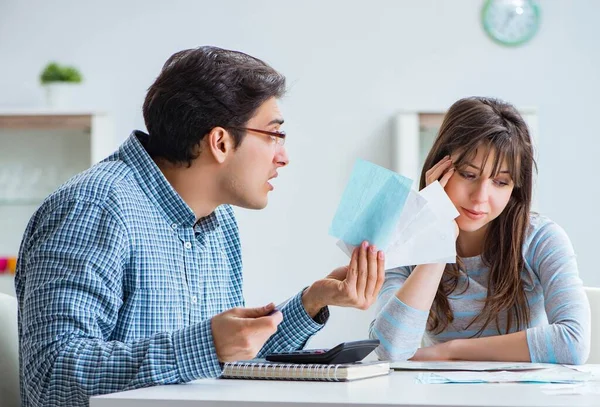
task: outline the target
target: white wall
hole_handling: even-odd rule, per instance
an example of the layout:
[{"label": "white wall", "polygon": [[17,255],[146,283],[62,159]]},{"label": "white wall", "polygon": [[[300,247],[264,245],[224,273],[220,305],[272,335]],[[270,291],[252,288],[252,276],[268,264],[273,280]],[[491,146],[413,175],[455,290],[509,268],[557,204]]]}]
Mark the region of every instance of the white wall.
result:
[{"label": "white wall", "polygon": [[[598,128],[594,121],[600,108],[600,54],[598,45],[600,1],[541,0],[542,26],[538,35],[527,45],[513,50],[494,45],[483,33],[480,23],[481,0],[441,1],[426,0],[316,1],[132,1],[0,0],[0,106],[29,106],[43,103],[36,76],[50,58],[80,66],[86,79],[80,104],[107,109],[115,114],[118,135],[124,139],[133,128],[144,128],[140,110],[144,94],[168,56],[181,49],[210,44],[242,50],[263,59],[288,77],[290,90],[283,103],[291,165],[280,174],[268,208],[260,212],[238,211],[245,259],[246,292],[249,305],[277,302],[347,261],[326,233],[354,161],[358,156],[390,167],[391,116],[400,109],[449,106],[455,99],[472,94],[501,97],[517,105],[539,107],[540,132],[539,187],[540,210],[561,224],[569,232],[578,253],[582,276],[586,285],[600,285],[600,274],[596,266],[596,245],[600,219],[596,216]],[[331,345],[339,341],[366,337],[370,314],[336,309],[328,327],[312,342],[316,346]]]}]

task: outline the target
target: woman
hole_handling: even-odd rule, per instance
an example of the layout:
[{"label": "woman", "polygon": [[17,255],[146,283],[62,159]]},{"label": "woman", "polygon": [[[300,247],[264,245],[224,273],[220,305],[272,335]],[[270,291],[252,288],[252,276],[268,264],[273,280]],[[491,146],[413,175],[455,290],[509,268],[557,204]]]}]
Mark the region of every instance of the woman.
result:
[{"label": "woman", "polygon": [[[533,150],[529,132],[523,119],[512,105],[493,99],[474,97],[460,100],[451,107],[445,117],[436,140],[425,162],[420,181],[421,189],[438,179],[458,211],[456,248],[458,256],[456,264],[426,264],[389,270],[377,304],[377,315],[370,328],[370,336],[381,340],[377,352],[380,359],[524,361],[575,364],[584,364],[588,356],[590,344],[590,310],[578,272],[575,256],[570,240],[562,228],[547,218],[530,212],[534,166]],[[419,348],[422,338],[428,346]]]}]

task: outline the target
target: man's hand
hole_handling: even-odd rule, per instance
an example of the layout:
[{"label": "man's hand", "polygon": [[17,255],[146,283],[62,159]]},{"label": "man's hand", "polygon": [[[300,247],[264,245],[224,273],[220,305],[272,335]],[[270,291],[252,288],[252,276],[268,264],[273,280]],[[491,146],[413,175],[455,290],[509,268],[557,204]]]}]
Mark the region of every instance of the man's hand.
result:
[{"label": "man's hand", "polygon": [[309,315],[313,318],[323,306],[332,305],[346,307],[352,307],[364,310],[368,309],[376,299],[384,281],[385,275],[384,265],[385,261],[384,253],[377,250],[375,246],[369,246],[367,242],[363,242],[361,246],[356,248],[353,252],[350,264],[336,269],[325,278],[315,282],[303,292],[302,300],[304,307]]},{"label": "man's hand", "polygon": [[282,312],[276,312],[271,315],[267,315],[275,308],[272,303],[264,307],[254,308],[234,308],[214,316],[211,320],[211,328],[217,356],[220,362],[226,362],[251,359],[255,357],[268,339],[276,332],[278,326],[283,320]]}]

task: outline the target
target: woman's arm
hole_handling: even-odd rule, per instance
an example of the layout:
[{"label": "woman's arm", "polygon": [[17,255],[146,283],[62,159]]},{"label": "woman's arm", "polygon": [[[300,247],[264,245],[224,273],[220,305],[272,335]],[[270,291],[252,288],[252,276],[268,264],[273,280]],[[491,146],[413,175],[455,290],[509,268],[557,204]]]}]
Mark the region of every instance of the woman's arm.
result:
[{"label": "woman's arm", "polygon": [[413,360],[480,360],[503,361],[523,361],[572,364],[584,364],[588,358],[590,345],[590,309],[578,271],[574,253],[570,240],[562,228],[547,219],[537,219],[537,224],[525,254],[527,264],[536,275],[542,288],[545,310],[549,324],[538,325],[516,333],[481,338],[459,339],[421,349],[414,355]]},{"label": "woman's arm", "polygon": [[429,347],[419,349],[411,360],[419,361],[436,360],[461,360],[484,361],[501,361],[530,362],[531,360],[526,331],[521,331],[515,333],[488,337],[465,339],[458,339],[439,344]]},{"label": "woman's arm", "polygon": [[370,338],[381,340],[381,344],[376,350],[377,355],[384,360],[405,360],[413,356],[419,347],[425,330],[430,308],[446,264],[429,264],[416,266],[413,271],[406,267],[386,271],[386,279],[377,301],[377,311],[376,316],[370,327]]},{"label": "woman's arm", "polygon": [[538,278],[543,290],[544,304],[549,324],[534,327],[527,329],[527,338],[532,362],[542,362],[572,364],[584,364],[589,356],[591,329],[590,324],[590,312],[589,303],[583,288],[583,283],[579,276],[575,253],[569,238],[561,227],[548,219],[539,217],[526,254],[526,260]]},{"label": "woman's arm", "polygon": [[410,275],[396,293],[396,298],[408,306],[419,310],[429,312],[436,294],[442,276],[446,265],[444,262],[437,264],[425,264],[416,266]]},{"label": "woman's arm", "polygon": [[[381,346],[377,347],[376,352],[380,359],[391,360],[405,360],[414,355],[420,345],[425,330],[429,312],[445,269],[446,263],[417,265],[411,272],[409,268],[404,267],[386,272],[386,279],[377,301],[377,314],[370,327],[370,338],[381,340]],[[426,185],[439,180],[443,188],[455,172],[449,156],[447,156],[426,172]],[[458,227],[454,222],[456,238],[459,232]]]}]

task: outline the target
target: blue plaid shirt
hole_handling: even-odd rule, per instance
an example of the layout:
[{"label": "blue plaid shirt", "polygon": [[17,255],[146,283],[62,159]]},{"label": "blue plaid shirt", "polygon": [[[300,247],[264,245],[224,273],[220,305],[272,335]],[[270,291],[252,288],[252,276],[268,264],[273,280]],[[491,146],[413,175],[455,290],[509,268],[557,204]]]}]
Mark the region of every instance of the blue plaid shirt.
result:
[{"label": "blue plaid shirt", "polygon": [[[196,223],[195,215],[164,177],[142,146],[147,135],[135,131],[112,156],[70,180],[44,201],[27,226],[20,250],[15,282],[19,305],[19,323],[22,406],[87,405],[91,396],[159,384],[178,383],[201,378],[219,376],[222,371],[214,348],[210,317],[233,307],[244,306],[242,287],[242,265],[237,225],[231,207],[224,205]],[[298,349],[323,326],[312,319],[303,309],[300,292],[283,308],[284,320],[277,331],[264,346],[259,354]]]}]

